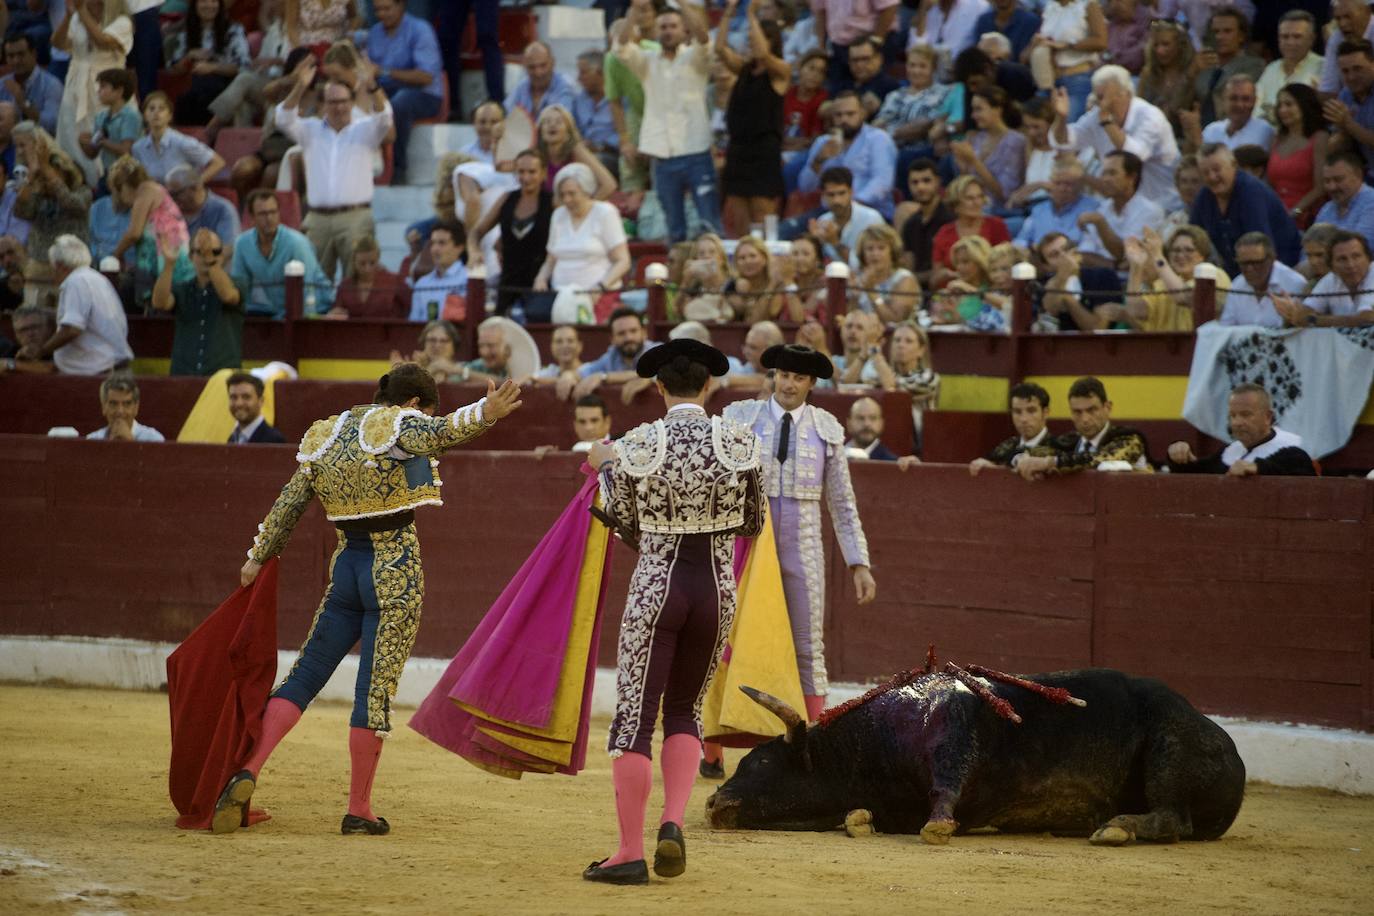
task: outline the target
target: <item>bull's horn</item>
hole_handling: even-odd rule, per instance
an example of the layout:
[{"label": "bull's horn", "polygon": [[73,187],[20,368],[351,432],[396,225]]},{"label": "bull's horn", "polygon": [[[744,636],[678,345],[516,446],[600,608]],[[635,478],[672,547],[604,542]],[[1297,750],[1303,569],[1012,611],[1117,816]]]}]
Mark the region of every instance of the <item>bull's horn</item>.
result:
[{"label": "bull's horn", "polygon": [[775,696],[748,686],[741,685],[739,689],[748,697],[778,717],[788,729],[789,736],[793,729],[805,726],[805,720],[788,704]]}]

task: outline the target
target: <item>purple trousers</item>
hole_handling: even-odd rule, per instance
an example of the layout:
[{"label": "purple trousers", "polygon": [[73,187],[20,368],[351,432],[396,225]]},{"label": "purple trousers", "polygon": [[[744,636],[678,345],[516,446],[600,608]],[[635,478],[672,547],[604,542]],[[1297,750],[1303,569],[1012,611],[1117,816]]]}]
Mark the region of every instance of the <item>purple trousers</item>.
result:
[{"label": "purple trousers", "polygon": [[734,535],[730,533],[675,535],[642,532],[639,558],[631,581],[619,637],[616,712],[611,725],[608,750],[614,758],[628,751],[649,756],[654,725],[662,705],[664,737],[686,733],[701,738],[700,713],[704,695],[716,668],[733,620],[736,603],[736,587],[733,570]]}]

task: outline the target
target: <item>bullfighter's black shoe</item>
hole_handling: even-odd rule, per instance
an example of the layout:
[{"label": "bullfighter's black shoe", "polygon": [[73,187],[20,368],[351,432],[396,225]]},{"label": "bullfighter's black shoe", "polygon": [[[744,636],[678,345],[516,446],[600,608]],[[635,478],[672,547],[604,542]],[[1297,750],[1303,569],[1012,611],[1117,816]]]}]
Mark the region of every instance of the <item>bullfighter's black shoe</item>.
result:
[{"label": "bullfighter's black shoe", "polygon": [[723,759],[715,762],[710,762],[703,758],[699,765],[699,775],[703,778],[707,779],[720,780],[725,778],[725,772],[723,764]]},{"label": "bullfighter's black shoe", "polygon": [[680,825],[669,822],[661,825],[656,846],[653,869],[659,877],[668,878],[679,876],[685,872],[686,866],[685,840]]},{"label": "bullfighter's black shoe", "polygon": [[379,817],[374,821],[350,814],[346,814],[342,820],[341,831],[343,835],[387,835],[390,829],[389,824],[384,817]]},{"label": "bullfighter's black shoe", "polygon": [[649,883],[648,869],[645,860],[641,859],[616,865],[603,867],[604,860],[590,864],[583,872],[583,878],[589,881],[619,885],[644,885]]},{"label": "bullfighter's black shoe", "polygon": [[243,824],[246,810],[255,788],[255,778],[249,770],[241,770],[230,778],[217,801],[212,819],[211,830],[213,834],[222,834],[232,832]]}]

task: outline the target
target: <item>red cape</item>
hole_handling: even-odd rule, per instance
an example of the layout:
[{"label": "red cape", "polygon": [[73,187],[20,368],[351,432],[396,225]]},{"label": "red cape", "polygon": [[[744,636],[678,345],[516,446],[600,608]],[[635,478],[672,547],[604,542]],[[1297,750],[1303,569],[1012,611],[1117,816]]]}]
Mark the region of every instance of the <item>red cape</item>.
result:
[{"label": "red cape", "polygon": [[[166,661],[171,725],[170,796],[179,814],[177,827],[208,830],[219,794],[230,777],[242,768],[260,737],[263,711],[277,674],[276,603],[278,560],[269,560],[251,586],[238,589],[188,636]],[[267,819],[267,813],[254,809],[248,816],[249,824]]]}]

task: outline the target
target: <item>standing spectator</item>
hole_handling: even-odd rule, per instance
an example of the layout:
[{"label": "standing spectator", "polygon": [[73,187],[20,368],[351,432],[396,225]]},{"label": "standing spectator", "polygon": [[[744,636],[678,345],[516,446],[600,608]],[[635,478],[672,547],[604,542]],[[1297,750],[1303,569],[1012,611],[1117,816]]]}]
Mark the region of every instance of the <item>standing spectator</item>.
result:
[{"label": "standing spectator", "polygon": [[872,0],[866,3],[855,3],[850,0],[810,0],[813,27],[820,51],[825,52],[829,43],[829,72],[828,81],[831,91],[837,90],[851,78],[848,65],[848,47],[865,36],[874,35],[886,42],[897,26],[898,0]]},{"label": "standing spectator", "polygon": [[234,248],[230,274],[241,290],[247,290],[246,314],[281,319],[286,318],[285,267],[289,261],[298,260],[305,266],[305,315],[325,313],[332,304],[333,286],[321,271],[310,242],[302,233],[280,224],[280,209],[275,193],[266,189],[256,189],[248,195],[247,209],[255,224],[241,235]]},{"label": "standing spectator", "polygon": [[1012,466],[1020,455],[1028,453],[1035,454],[1034,449],[1049,450],[1047,421],[1050,395],[1043,387],[1035,383],[1021,382],[1011,388],[1009,394],[1009,403],[1011,418],[1016,435],[1004,440],[986,455],[971,462],[969,466],[970,474],[976,477],[982,469]]},{"label": "standing spectator", "polygon": [[581,380],[569,395],[578,398],[594,392],[597,387],[606,384],[620,384],[637,378],[636,365],[639,358],[645,352],[659,344],[648,340],[640,315],[629,307],[622,307],[615,310],[607,319],[611,340],[610,345],[606,352],[595,360],[581,365],[578,370]]},{"label": "standing spectator", "polygon": [[189,236],[193,239],[199,229],[208,229],[217,235],[225,249],[223,264],[232,261],[233,241],[240,233],[240,217],[235,207],[225,198],[207,191],[202,176],[190,166],[181,165],[168,172],[166,183],[168,192],[179,208],[185,221]]},{"label": "standing spectator", "polygon": [[[116,160],[131,153],[134,142],[143,135],[143,122],[136,107],[129,104],[134,88],[134,79],[126,69],[109,69],[97,75],[98,97],[103,107],[95,116],[91,131],[81,133],[78,138],[83,154],[100,163],[102,173],[107,174]],[[101,188],[108,189],[103,182]]]},{"label": "standing spectator", "polygon": [[[756,18],[754,5],[751,1],[747,9],[750,45],[748,58],[731,50],[725,39],[727,32],[723,23],[717,30],[715,49],[725,66],[738,77],[730,94],[726,117],[729,140],[721,181],[728,221],[742,233],[751,225],[765,222],[767,216],[777,214],[779,200],[785,195],[782,168],[783,97],[791,81],[791,68],[781,56],[781,35],[775,22],[762,23]],[[733,16],[738,0],[727,0],[725,19]]]},{"label": "standing spectator", "polygon": [[1156,15],[1151,3],[1144,0],[1106,0],[1103,5],[1107,23],[1107,43],[1108,59],[1113,63],[1123,66],[1134,75],[1140,75],[1145,59],[1145,50],[1149,36],[1152,19]]},{"label": "standing spectator", "polygon": [[861,459],[896,462],[898,456],[880,440],[884,427],[884,420],[881,408],[877,401],[870,397],[863,397],[854,401],[851,405],[846,424],[846,430],[850,438],[845,444],[849,460]]},{"label": "standing spectator", "polygon": [[[1303,226],[1310,224],[1315,207],[1325,196],[1323,174],[1327,161],[1328,134],[1322,117],[1320,99],[1316,90],[1306,85],[1296,83],[1279,90],[1275,110],[1278,131],[1267,163],[1267,179],[1297,224]],[[1363,168],[1357,166],[1357,177]]]},{"label": "standing spectator", "polygon": [[1324,98],[1332,97],[1341,89],[1341,78],[1338,59],[1340,46],[1344,43],[1362,40],[1374,42],[1374,15],[1367,0],[1332,0],[1331,6],[1332,20],[1336,27],[1331,29],[1325,47],[1320,78],[1317,88]]},{"label": "standing spectator", "polygon": [[205,181],[210,181],[224,168],[225,163],[222,157],[200,141],[171,128],[172,108],[169,98],[164,92],[157,91],[144,98],[143,117],[148,133],[134,142],[130,153],[141,162],[153,181],[165,181],[168,173],[178,165],[188,165],[198,170]]},{"label": "standing spectator", "polygon": [[1364,164],[1358,154],[1351,151],[1339,151],[1329,156],[1324,169],[1322,187],[1328,200],[1317,213],[1316,222],[1359,234],[1374,247],[1374,189],[1363,182]]},{"label": "standing spectator", "polygon": [[63,81],[38,66],[36,51],[32,38],[26,32],[11,33],[3,40],[4,62],[10,69],[9,75],[0,80],[0,99],[15,103],[18,119],[35,121],[52,134],[57,130],[58,115],[63,93]]},{"label": "standing spectator", "polygon": [[812,146],[798,180],[798,188],[806,193],[820,189],[823,175],[836,167],[844,167],[851,174],[854,199],[888,218],[893,214],[892,189],[896,159],[896,148],[890,136],[884,131],[866,124],[861,101],[852,90],[838,92],[831,103],[830,112],[834,127],[830,134],[818,137]]},{"label": "standing spectator", "polygon": [[1312,457],[1302,449],[1300,436],[1280,429],[1274,425],[1275,418],[1269,393],[1259,385],[1248,383],[1233,388],[1228,400],[1228,428],[1236,438],[1220,452],[1200,460],[1185,441],[1173,442],[1168,448],[1169,468],[1174,473],[1226,474],[1230,476],[1316,476]]},{"label": "standing spectator", "polygon": [[1240,146],[1255,145],[1269,151],[1274,135],[1274,129],[1269,122],[1256,115],[1256,89],[1252,78],[1245,74],[1237,74],[1227,79],[1223,92],[1225,103],[1225,117],[1206,125],[1197,136],[1189,137],[1195,147],[1208,143],[1221,143],[1234,150]]},{"label": "standing spectator", "polygon": [[471,142],[457,151],[473,160],[494,166],[496,149],[504,132],[505,109],[500,101],[490,99],[480,104],[472,113],[472,124],[477,137]]},{"label": "standing spectator", "polygon": [[934,48],[944,60],[951,61],[976,44],[978,39],[977,24],[980,17],[990,9],[989,0],[927,0],[912,18],[908,39],[908,47],[918,44],[925,44]]},{"label": "standing spectator", "polygon": [[1026,247],[1034,247],[1050,232],[1062,232],[1076,245],[1083,241],[1085,228],[1084,217],[1097,211],[1100,205],[1098,201],[1083,194],[1084,170],[1081,163],[1075,158],[1066,156],[1057,162],[1049,183],[1049,198],[1031,208],[1030,215],[1022,224],[1016,238],[1016,243]]},{"label": "standing spectator", "polygon": [[1259,116],[1276,125],[1281,124],[1276,115],[1275,106],[1280,90],[1292,84],[1299,84],[1316,89],[1320,82],[1324,58],[1312,51],[1317,37],[1316,23],[1312,14],[1304,10],[1290,10],[1279,20],[1278,33],[1280,56],[1267,65],[1256,85]]},{"label": "standing spectator", "polygon": [[970,112],[976,129],[967,134],[965,140],[951,143],[950,150],[962,173],[976,178],[996,204],[1000,205],[1023,183],[1026,139],[1016,128],[1020,128],[1020,113],[1005,92],[997,87],[987,87],[971,94]]},{"label": "standing spectator", "polygon": [[1301,242],[1296,226],[1280,199],[1268,185],[1237,169],[1234,153],[1223,144],[1214,143],[1202,146],[1199,162],[1205,184],[1193,206],[1190,222],[1206,231],[1224,269],[1230,276],[1238,272],[1234,260],[1234,243],[1243,234],[1254,231],[1264,232],[1274,240],[1279,258],[1285,264],[1296,264],[1300,256]]},{"label": "standing spectator", "polygon": [[138,423],[136,419],[140,404],[140,391],[132,375],[124,373],[118,373],[105,378],[100,385],[101,406],[107,425],[87,435],[89,440],[153,442],[165,442],[164,436],[155,429]]},{"label": "standing spectator", "polygon": [[498,100],[504,98],[504,60],[499,43],[500,29],[500,0],[448,0],[437,15],[437,41],[442,54],[442,63],[449,80],[449,95],[454,121],[460,111],[460,77],[463,67],[460,57],[461,39],[470,15],[473,21],[474,43],[481,53],[487,99]]},{"label": "standing spectator", "polygon": [[1151,22],[1148,42],[1145,46],[1145,63],[1141,71],[1137,96],[1165,113],[1174,131],[1182,135],[1181,112],[1193,110],[1197,99],[1193,66],[1194,49],[1183,26],[1175,21],[1157,19]]},{"label": "standing spectator", "polygon": [[975,24],[974,33],[981,36],[991,32],[1003,34],[1011,44],[1011,58],[1019,61],[1042,26],[1040,17],[1025,7],[1020,0],[991,0],[992,8],[982,14]]},{"label": "standing spectator", "polygon": [[1286,293],[1291,296],[1302,296],[1307,290],[1307,279],[1295,270],[1277,261],[1272,241],[1264,234],[1256,232],[1244,235],[1237,242],[1235,255],[1241,273],[1232,279],[1231,288],[1219,319],[1220,324],[1282,328],[1285,322],[1273,303],[1272,292]]},{"label": "standing spectator", "polygon": [[174,311],[176,326],[172,347],[170,375],[208,376],[221,369],[239,367],[242,361],[243,292],[223,269],[224,251],[222,240],[210,230],[202,229],[196,235],[191,246],[192,275],[182,279],[175,276],[180,251],[170,244],[162,246],[163,266],[152,291],[152,307],[160,311]]},{"label": "standing spectator", "polygon": [[859,291],[854,298],[855,308],[875,314],[885,325],[906,320],[913,315],[921,300],[921,286],[915,275],[900,264],[901,238],[893,228],[884,223],[869,225],[857,238],[858,280]]},{"label": "standing spectator", "polygon": [[378,21],[369,30],[366,53],[376,70],[375,80],[390,100],[395,128],[393,151],[394,173],[393,183],[403,183],[407,172],[407,147],[412,126],[416,119],[433,117],[439,112],[444,89],[439,81],[443,69],[436,36],[430,24],[405,12],[405,0],[372,0],[373,11]]},{"label": "standing spectator", "polygon": [[530,293],[545,258],[554,206],[553,193],[545,186],[546,166],[542,157],[537,150],[524,150],[515,157],[515,174],[519,187],[505,195],[500,202],[486,212],[473,235],[481,239],[494,225],[500,228],[501,285],[497,300],[497,314],[506,315],[516,303],[523,303],[527,321],[542,322],[548,319],[552,303],[552,297]]},{"label": "standing spectator", "polygon": [[53,35],[53,46],[71,53],[71,58],[58,115],[57,140],[63,150],[74,157],[86,176],[87,184],[94,185],[98,177],[97,165],[79,153],[78,134],[89,129],[99,107],[97,74],[108,69],[122,68],[133,43],[133,24],[128,14],[125,0],[72,0],[68,6],[66,16]]},{"label": "standing spectator", "polygon": [[1244,13],[1233,6],[1219,8],[1212,13],[1208,26],[1211,47],[1206,46],[1194,56],[1196,68],[1195,89],[1200,105],[1200,118],[1204,124],[1216,120],[1224,105],[1223,88],[1231,77],[1240,74],[1248,75],[1252,81],[1260,77],[1265,67],[1265,61],[1247,51],[1250,38],[1250,24]]},{"label": "standing spectator", "polygon": [[1338,51],[1342,88],[1335,99],[1328,99],[1323,106],[1323,115],[1340,133],[1335,141],[1348,147],[1357,147],[1365,160],[1365,179],[1367,183],[1374,175],[1374,47],[1368,40],[1362,40],[1342,43]]},{"label": "standing spectator", "polygon": [[578,162],[564,168],[556,183],[555,194],[559,203],[550,220],[547,254],[532,286],[538,291],[571,289],[581,291],[595,291],[600,294],[619,288],[630,267],[627,241],[619,213],[613,205],[592,199],[591,193],[595,186],[590,169]]},{"label": "standing spectator", "polygon": [[134,357],[127,341],[128,328],[122,305],[114,288],[104,276],[90,268],[90,252],[83,240],[73,235],[60,235],[53,243],[45,259],[52,265],[52,279],[58,288],[57,331],[41,344],[27,344],[16,356],[21,359],[44,360],[51,358],[61,374],[102,375],[126,366]]},{"label": "standing spectator", "polygon": [[524,111],[532,121],[538,121],[543,112],[550,106],[559,105],[570,112],[575,106],[576,88],[564,75],[556,70],[553,52],[544,42],[536,40],[527,45],[523,53],[523,62],[526,78],[519,82],[505,99],[505,106],[508,111],[519,109]]},{"label": "standing spectator", "polygon": [[466,235],[463,225],[457,221],[441,221],[431,229],[429,237],[429,251],[434,269],[414,282],[408,318],[413,322],[442,320],[461,321],[465,314],[468,277],[466,267],[461,261]]},{"label": "standing spectator", "polygon": [[842,165],[827,169],[821,176],[822,198],[825,210],[818,218],[811,220],[808,226],[809,234],[820,240],[825,246],[825,253],[828,258],[848,262],[853,270],[857,270],[859,261],[858,239],[862,232],[871,226],[884,224],[883,216],[878,211],[855,200],[852,173]]},{"label": "standing spectator", "polygon": [[669,243],[685,240],[687,229],[682,197],[690,191],[699,218],[708,229],[719,232],[721,220],[715,169],[711,154],[712,137],[705,100],[711,57],[708,32],[699,11],[691,7],[681,10],[667,9],[657,17],[659,50],[641,48],[638,26],[629,19],[614,52],[643,83],[645,95],[645,115],[641,128],[639,151],[653,157],[653,184],[667,220]]},{"label": "standing spectator", "polygon": [[[1126,247],[1127,259],[1131,267],[1127,285],[1131,291],[1146,289],[1153,291],[1140,296],[1127,296],[1125,317],[1136,330],[1155,332],[1188,332],[1195,328],[1191,287],[1194,268],[1205,262],[1215,263],[1212,244],[1206,232],[1196,226],[1185,225],[1174,229],[1164,240],[1153,230],[1148,230],[1141,241],[1128,240]],[[1231,275],[1220,269],[1216,276],[1216,305],[1224,310],[1227,301]]]},{"label": "standing spectator", "polygon": [[[317,71],[313,59],[307,58],[297,70],[297,84],[275,112],[279,128],[301,145],[305,164],[308,212],[303,225],[326,277],[333,279],[337,266],[349,264],[353,239],[372,234],[375,229],[371,206],[374,190],[371,161],[392,127],[392,110],[385,94],[374,82],[359,99],[360,87],[330,80],[324,87],[325,116],[302,118],[298,110],[302,95]],[[353,117],[355,104],[370,113],[360,118]]]},{"label": "standing spectator", "polygon": [[932,244],[932,273],[929,288],[939,288],[951,279],[953,272],[952,249],[959,240],[972,237],[982,237],[990,246],[1011,240],[1005,222],[998,217],[985,214],[987,196],[980,184],[971,176],[961,176],[950,183],[945,192],[945,206],[954,213],[954,220],[945,224],[935,233]]},{"label": "standing spectator", "polygon": [[573,100],[572,113],[585,145],[613,175],[619,170],[619,139],[610,108],[610,102],[605,93],[604,52],[594,49],[582,53],[577,58],[579,90]]},{"label": "standing spectator", "polygon": [[408,291],[403,279],[382,266],[380,248],[375,238],[369,235],[356,239],[353,243],[350,262],[346,268],[344,278],[337,291],[334,306],[326,315],[331,318],[393,319],[407,319],[410,309]]},{"label": "standing spectator", "polygon": [[1083,114],[1089,96],[1094,87],[1091,76],[1100,62],[1100,54],[1108,48],[1108,27],[1101,9],[1095,0],[1045,0],[1041,27],[1032,43],[1028,59],[1038,88],[1044,92],[1057,87],[1066,90],[1070,103],[1069,120],[1076,120]]},{"label": "standing spectator", "polygon": [[83,241],[89,237],[88,218],[92,197],[80,169],[48,133],[35,123],[26,121],[15,126],[13,137],[16,148],[16,164],[25,165],[29,177],[19,190],[14,205],[14,215],[29,222],[30,228],[26,243],[29,260],[25,275],[29,281],[41,284],[49,279],[48,256],[50,248],[60,236],[71,235]]},{"label": "standing spectator", "polygon": [[899,205],[896,212],[894,222],[901,234],[905,253],[903,261],[915,274],[923,289],[931,286],[932,252],[934,237],[943,226],[954,220],[954,212],[946,205],[944,191],[935,162],[925,157],[912,162],[907,171],[907,183],[912,202]]},{"label": "standing spectator", "polygon": [[[610,102],[611,115],[618,134],[620,157],[618,173],[620,187],[627,195],[627,206],[637,211],[648,188],[649,177],[648,158],[639,151],[639,144],[644,112],[644,87],[639,77],[612,50],[604,56],[605,92]],[[647,37],[656,33],[656,14],[653,0],[632,0],[625,19],[616,21],[609,32],[612,46],[618,45],[630,19],[638,24],[641,50],[656,50],[659,44]]]},{"label": "standing spectator", "polygon": [[1143,171],[1140,159],[1129,151],[1119,150],[1106,154],[1101,179],[1105,192],[1105,200],[1099,209],[1080,216],[1079,220],[1085,231],[1085,237],[1080,249],[1085,255],[1093,255],[1103,259],[1107,265],[1114,267],[1124,260],[1126,239],[1142,237],[1146,227],[1155,227],[1163,224],[1164,212],[1158,205],[1138,192]]},{"label": "standing spectator", "polygon": [[1073,123],[1069,123],[1070,100],[1066,92],[1056,88],[1054,95],[1055,118],[1051,133],[1051,142],[1056,148],[1076,151],[1090,149],[1101,158],[1114,149],[1125,149],[1140,157],[1143,164],[1141,187],[1146,196],[1166,209],[1173,209],[1177,196],[1172,179],[1180,155],[1169,120],[1157,107],[1135,96],[1129,72],[1115,64],[1098,68],[1092,77],[1092,88],[1099,101],[1097,108],[1086,113]]},{"label": "standing spectator", "polygon": [[[163,58],[163,38],[161,30],[160,15],[163,0],[126,0],[132,27],[132,48],[128,55],[127,63],[131,63],[136,75],[138,96],[145,97],[157,89],[157,73]],[[69,10],[75,0],[65,0]]]},{"label": "standing spectator", "polygon": [[851,78],[838,88],[851,89],[858,95],[867,119],[871,119],[877,114],[885,97],[902,86],[902,81],[886,73],[882,40],[876,36],[865,36],[848,48],[848,59]]},{"label": "standing spectator", "polygon": [[262,411],[265,386],[263,380],[248,372],[234,372],[226,380],[230,412],[235,421],[235,428],[228,440],[228,444],[285,444],[285,438],[276,428],[267,423]]},{"label": "standing spectator", "polygon": [[361,22],[356,0],[286,0],[283,19],[289,46],[318,48],[320,56],[331,45],[347,37],[352,29],[357,28]]},{"label": "standing spectator", "polygon": [[1358,327],[1374,325],[1374,264],[1371,260],[1369,245],[1363,236],[1339,229],[1333,236],[1329,248],[1330,273],[1317,282],[1306,300],[1300,303],[1279,292],[1272,293],[1271,300],[1288,325],[1295,327]]},{"label": "standing spectator", "polygon": [[248,71],[252,65],[247,39],[241,24],[230,21],[225,0],[195,0],[190,5],[183,30],[178,33],[171,59],[173,69],[192,74],[188,89],[177,96],[174,118],[179,125],[206,125],[212,117],[210,105],[230,84],[241,71]]},{"label": "standing spectator", "polygon": [[[132,157],[126,155],[115,163],[108,177],[111,195],[120,207],[131,212],[129,225],[112,255],[122,260],[125,253],[132,249],[134,253],[134,287],[136,304],[141,307],[146,306],[156,278],[163,269],[162,256],[165,251],[175,251],[174,262],[180,261],[190,239],[185,221],[178,207],[164,187],[149,178],[142,165]],[[178,279],[186,274],[184,269]]]},{"label": "standing spectator", "polygon": [[934,156],[934,145],[956,132],[962,123],[965,106],[964,86],[960,83],[944,84],[933,81],[939,58],[928,45],[916,45],[906,52],[907,87],[889,92],[873,121],[873,126],[889,131],[898,149],[897,174],[905,173],[904,165],[914,159]]}]

